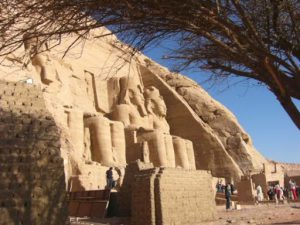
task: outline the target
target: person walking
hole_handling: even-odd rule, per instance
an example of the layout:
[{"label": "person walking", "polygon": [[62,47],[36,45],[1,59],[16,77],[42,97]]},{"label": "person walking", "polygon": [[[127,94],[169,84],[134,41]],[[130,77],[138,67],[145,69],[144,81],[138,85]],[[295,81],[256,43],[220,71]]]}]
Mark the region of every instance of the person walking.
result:
[{"label": "person walking", "polygon": [[226,210],[230,210],[231,204],[231,184],[229,183],[225,186],[225,190],[226,206]]},{"label": "person walking", "polygon": [[216,186],[217,192],[222,192],[223,191],[222,188],[222,181],[220,180],[218,180],[218,182]]},{"label": "person walking", "polygon": [[107,186],[105,186],[109,189],[112,189],[113,187],[114,180],[113,179],[113,169],[111,166],[106,172],[106,178]]},{"label": "person walking", "polygon": [[295,181],[291,181],[291,184],[290,184],[293,197],[293,200],[297,200],[296,185]]},{"label": "person walking", "polygon": [[280,197],[281,189],[279,184],[276,184],[275,187],[275,191],[277,199],[280,200]]},{"label": "person walking", "polygon": [[269,200],[273,200],[274,196],[274,188],[271,186],[269,186],[269,189],[267,193],[269,198]]},{"label": "person walking", "polygon": [[264,197],[263,196],[262,188],[259,184],[256,189],[257,193],[257,201],[259,202],[263,201]]},{"label": "person walking", "polygon": [[231,194],[232,196],[234,194],[235,188],[233,184],[231,183],[230,182]]},{"label": "person walking", "polygon": [[284,192],[283,187],[280,187],[280,196],[279,198],[282,202],[284,199]]}]

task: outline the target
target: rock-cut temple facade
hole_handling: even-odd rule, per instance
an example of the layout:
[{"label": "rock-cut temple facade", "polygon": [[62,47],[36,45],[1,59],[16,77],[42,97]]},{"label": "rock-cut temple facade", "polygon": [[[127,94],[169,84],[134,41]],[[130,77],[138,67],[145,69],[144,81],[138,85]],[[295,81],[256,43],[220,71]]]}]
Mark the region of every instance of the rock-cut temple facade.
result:
[{"label": "rock-cut temple facade", "polygon": [[[67,192],[99,190],[106,189],[106,172],[109,167],[114,167],[114,177],[117,181],[116,194],[117,209],[114,215],[131,217],[131,224],[194,224],[215,218],[215,197],[212,183],[213,177],[220,177],[232,182],[239,182],[242,176],[254,171],[260,172],[268,162],[254,147],[250,137],[242,128],[233,114],[225,107],[211,97],[197,83],[182,75],[173,73],[141,54],[127,55],[128,47],[120,42],[113,36],[97,39],[92,37],[109,31],[100,29],[92,32],[86,40],[65,51],[77,37],[73,36],[64,37],[60,45],[50,49],[40,45],[37,40],[28,40],[14,53],[1,58],[0,73],[0,161],[1,174],[0,185],[0,225],[17,224],[49,224],[57,225],[64,224],[68,215]],[[43,48],[43,51],[33,53],[33,49]]]}]

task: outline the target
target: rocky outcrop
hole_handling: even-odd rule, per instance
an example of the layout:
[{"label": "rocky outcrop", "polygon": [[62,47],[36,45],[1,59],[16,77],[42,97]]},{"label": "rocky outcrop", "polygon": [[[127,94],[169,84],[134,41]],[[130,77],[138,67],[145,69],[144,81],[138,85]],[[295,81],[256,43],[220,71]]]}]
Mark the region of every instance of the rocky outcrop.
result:
[{"label": "rocky outcrop", "polygon": [[[181,101],[185,101],[189,107],[196,115],[197,120],[193,124],[197,124],[202,128],[197,128],[198,133],[194,143],[201,142],[201,147],[197,148],[197,143],[195,148],[196,160],[199,169],[203,166],[212,170],[215,176],[224,176],[221,171],[228,165],[230,165],[231,171],[236,170],[236,173],[246,173],[249,171],[260,171],[263,167],[263,163],[267,163],[264,157],[254,148],[250,137],[239,124],[235,116],[225,107],[215,100],[202,88],[194,81],[182,75],[170,72],[159,65],[145,58],[145,65],[144,69],[148,76],[156,77],[161,83],[165,82],[170,87],[181,97]],[[180,126],[185,127],[178,135],[187,134],[190,126],[187,125],[190,120],[186,119]],[[175,109],[172,105],[168,105],[172,112],[179,113],[183,110],[179,108]],[[238,169],[232,165],[232,161],[237,165]],[[172,117],[167,119],[171,123]],[[206,132],[210,135],[205,136]]]},{"label": "rocky outcrop", "polygon": [[141,66],[140,70],[143,81],[146,86],[155,86],[160,90],[166,101],[166,103],[169,113],[167,117],[167,120],[170,125],[172,133],[190,140],[193,142],[195,155],[196,167],[198,169],[208,169],[212,171],[212,175],[218,177],[225,177],[229,179],[233,178],[234,180],[238,180],[243,173],[237,164],[224,149],[221,142],[211,128],[200,119],[194,111],[183,98],[162,79],[157,74],[152,72],[146,67]]}]

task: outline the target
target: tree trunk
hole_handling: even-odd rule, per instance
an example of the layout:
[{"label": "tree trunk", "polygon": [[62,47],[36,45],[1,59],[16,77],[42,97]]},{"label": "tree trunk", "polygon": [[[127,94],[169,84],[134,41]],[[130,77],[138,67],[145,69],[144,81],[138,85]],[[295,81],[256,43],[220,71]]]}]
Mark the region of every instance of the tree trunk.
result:
[{"label": "tree trunk", "polygon": [[273,92],[276,96],[279,101],[284,109],[288,114],[289,116],[300,131],[300,113],[296,106],[293,102],[290,96],[282,96],[279,91],[273,91]]},{"label": "tree trunk", "polygon": [[269,57],[265,57],[264,62],[264,64],[271,77],[270,82],[267,82],[272,91],[276,96],[280,103],[294,123],[298,128],[300,131],[300,113],[296,106],[293,102],[291,97],[287,92],[287,90],[288,86],[283,84],[280,74],[280,71],[278,71],[270,60]]}]

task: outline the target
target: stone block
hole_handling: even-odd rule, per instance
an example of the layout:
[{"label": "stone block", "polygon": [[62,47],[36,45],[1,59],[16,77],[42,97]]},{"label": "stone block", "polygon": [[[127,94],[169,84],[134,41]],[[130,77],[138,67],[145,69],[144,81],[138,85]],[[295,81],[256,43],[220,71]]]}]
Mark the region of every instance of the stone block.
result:
[{"label": "stone block", "polygon": [[[132,215],[134,223],[132,224],[138,224],[139,218],[143,218],[146,222],[156,221],[152,224],[174,224],[174,220],[181,224],[199,224],[203,221],[215,218],[215,211],[214,196],[213,192],[207,191],[211,189],[212,178],[210,174],[204,171],[193,171],[171,168],[162,168],[154,174],[146,173],[137,175],[135,181],[134,186],[138,187],[139,192],[132,195],[132,211],[140,211]],[[180,220],[184,217],[184,221]],[[150,198],[146,196],[151,196]]]},{"label": "stone block", "polygon": [[236,210],[241,210],[241,208],[242,208],[240,204],[236,204],[235,207]]}]

